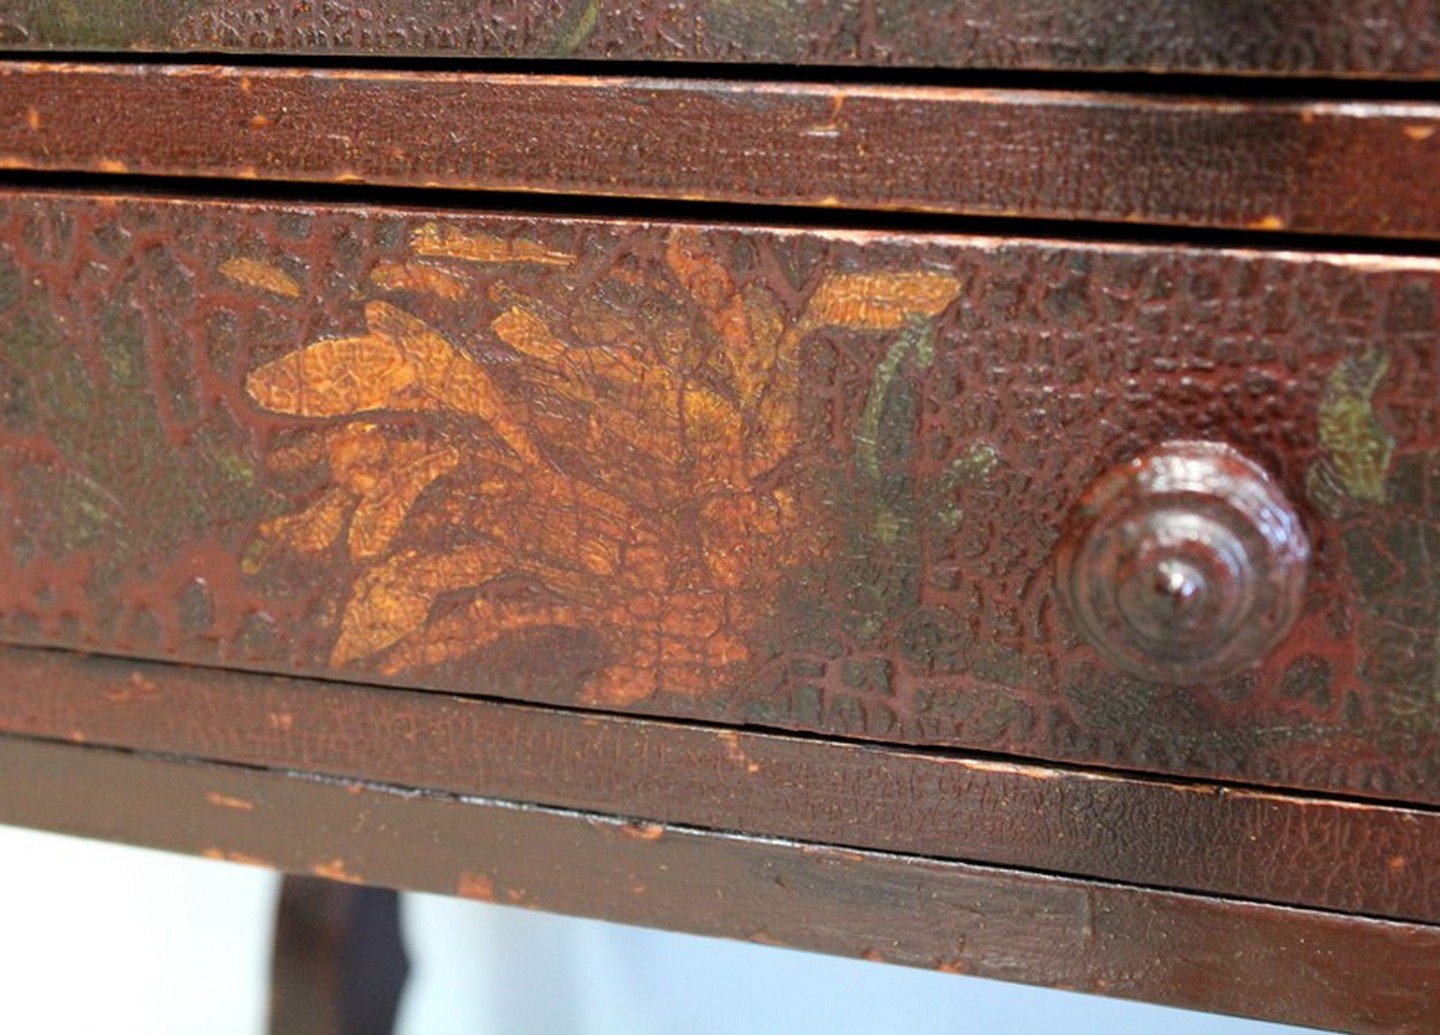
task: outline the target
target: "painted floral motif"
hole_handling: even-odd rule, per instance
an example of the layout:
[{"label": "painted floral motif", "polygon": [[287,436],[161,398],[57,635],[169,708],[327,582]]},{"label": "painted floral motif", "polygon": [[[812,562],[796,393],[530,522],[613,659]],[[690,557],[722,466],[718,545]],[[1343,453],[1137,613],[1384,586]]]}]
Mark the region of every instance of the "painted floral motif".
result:
[{"label": "painted floral motif", "polygon": [[[453,226],[429,222],[413,230],[407,259],[377,263],[368,277],[376,292],[454,304],[490,303],[483,358],[388,297],[363,302],[364,332],[314,341],[250,371],[244,390],[266,412],[322,422],[305,446],[272,450],[268,463],[277,471],[321,464],[327,487],[301,507],[263,523],[248,568],[253,574],[273,549],[304,556],[343,551],[355,573],[330,661],[397,673],[453,662],[527,629],[568,630],[598,637],[608,660],[584,688],[587,699],[624,704],[661,692],[700,695],[749,658],[754,601],[770,599],[783,572],[819,548],[785,480],[774,476],[797,442],[799,360],[807,336],[826,327],[897,334],[896,364],[960,291],[955,277],[923,271],[825,274],[794,314],[766,287],[738,283],[698,233],[679,229],[668,236],[659,279],[619,264],[600,274],[664,296],[644,327],[622,310],[558,317],[546,304],[507,285],[504,270],[524,266],[568,272],[581,258],[539,242],[466,233]],[[263,290],[279,285],[260,263],[229,261],[227,275]],[[400,427],[391,419],[399,413],[420,417]]]}]

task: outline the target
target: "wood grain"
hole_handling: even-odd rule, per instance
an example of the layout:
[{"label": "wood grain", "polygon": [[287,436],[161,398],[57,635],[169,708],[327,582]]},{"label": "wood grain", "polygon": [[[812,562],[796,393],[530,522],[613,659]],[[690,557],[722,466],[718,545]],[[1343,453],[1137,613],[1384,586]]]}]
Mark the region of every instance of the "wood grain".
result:
[{"label": "wood grain", "polygon": [[636,197],[1408,237],[1440,236],[1440,104],[1218,99],[1054,92],[429,73],[0,63],[0,168],[213,177]]},{"label": "wood grain", "polygon": [[1433,0],[1310,0],[1173,3],[1163,0],[894,0],[777,0],[739,3],[704,0],[502,0],[479,4],[457,0],[369,0],[365,3],[292,4],[250,0],[73,0],[3,0],[0,4],[0,44],[13,48],[298,54],[310,56],[605,59],[1045,70],[1162,71],[1433,78],[1440,73],[1440,9]]},{"label": "wood grain", "polygon": [[[356,881],[865,958],[1359,1032],[1427,1033],[1440,1013],[1440,927],[1372,920],[890,855],[647,825],[593,815],[423,794],[401,789],[7,738],[0,738],[0,821]],[[216,807],[216,799],[247,802],[248,809]]]},{"label": "wood grain", "polygon": [[469,700],[446,696],[11,648],[0,651],[0,731],[401,785],[764,836],[979,862],[1428,922],[1440,922],[1440,816],[1436,812],[1026,764]]},{"label": "wood grain", "polygon": [[[0,478],[0,640],[258,670],[967,750],[1424,803],[1440,801],[1440,636],[1440,367],[1436,361],[1440,266],[1436,259],[1101,245],[910,235],[32,193],[0,200],[0,354],[4,407]],[[1294,630],[1254,670],[1184,689],[1123,676],[1082,643],[1054,592],[1054,546],[1071,510],[1098,473],[1176,437],[1225,441],[1265,468],[1301,511],[1313,549],[1307,593]]]}]

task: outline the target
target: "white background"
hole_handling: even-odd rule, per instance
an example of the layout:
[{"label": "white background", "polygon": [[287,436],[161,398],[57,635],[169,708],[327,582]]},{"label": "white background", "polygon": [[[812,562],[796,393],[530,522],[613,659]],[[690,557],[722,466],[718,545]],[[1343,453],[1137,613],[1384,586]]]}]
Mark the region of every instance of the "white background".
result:
[{"label": "white background", "polygon": [[[660,933],[429,896],[410,896],[405,903],[404,921],[414,969],[400,1020],[400,1035],[735,1035],[739,1033],[932,1035],[1282,1035],[1299,1029],[718,940]],[[259,1035],[264,1031],[268,954],[278,880],[263,870],[0,827],[0,1033],[22,1035]]]}]

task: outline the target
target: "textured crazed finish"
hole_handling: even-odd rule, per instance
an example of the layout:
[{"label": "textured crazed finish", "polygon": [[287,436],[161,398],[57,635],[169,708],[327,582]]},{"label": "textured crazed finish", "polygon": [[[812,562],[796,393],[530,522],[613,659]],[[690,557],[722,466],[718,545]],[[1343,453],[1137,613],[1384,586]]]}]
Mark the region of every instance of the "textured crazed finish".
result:
[{"label": "textured crazed finish", "polygon": [[0,63],[0,167],[484,189],[1139,222],[1410,237],[1440,237],[1440,105],[1146,97],[1115,94],[496,75]]},{"label": "textured crazed finish", "polygon": [[[9,197],[0,211],[0,345],[3,349],[4,465],[0,470],[0,630],[7,639],[278,671],[311,671],[394,684],[678,715],[1421,800],[1440,800],[1437,624],[1440,391],[1435,334],[1440,263],[1421,259],[1261,254],[611,222],[35,195]],[[1304,511],[1315,553],[1310,593],[1296,631],[1251,674],[1180,693],[1119,675],[1080,643],[1055,606],[1052,552],[1064,515],[1099,471],[1167,438],[1226,439],[1263,464]]]},{"label": "textured crazed finish", "polygon": [[325,3],[284,0],[112,0],[0,0],[0,47],[471,57],[551,57],[922,66],[964,68],[1140,70],[1433,77],[1440,72],[1440,9],[1433,0],[1237,0],[1176,3],[1160,0],[638,0],[331,0]]},{"label": "textured crazed finish", "polygon": [[1218,785],[1185,783],[893,748],[467,699],[435,694],[11,647],[0,650],[0,731],[276,769],[289,769],[756,835],[976,862],[1401,919],[1440,922],[1440,812],[1336,801]]},{"label": "textured crazed finish", "polygon": [[1371,920],[886,854],[739,837],[574,812],[538,809],[286,774],[0,737],[0,821],[331,877],[943,970],[1359,1032],[1431,1034],[1440,1004],[1440,927]]}]

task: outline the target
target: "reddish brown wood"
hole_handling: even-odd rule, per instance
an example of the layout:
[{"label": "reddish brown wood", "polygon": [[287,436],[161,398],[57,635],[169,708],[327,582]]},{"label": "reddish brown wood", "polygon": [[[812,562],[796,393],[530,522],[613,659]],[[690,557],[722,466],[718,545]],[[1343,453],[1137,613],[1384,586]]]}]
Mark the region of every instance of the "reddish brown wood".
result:
[{"label": "reddish brown wood", "polygon": [[[37,194],[8,194],[0,205],[0,354],[4,407],[0,481],[0,639],[19,642],[967,749],[1418,801],[1440,801],[1440,712],[1435,708],[1440,602],[1440,260],[1101,245],[281,205]],[[1293,632],[1257,669],[1225,682],[1182,688],[1125,678],[1082,643],[1056,604],[1053,549],[1066,515],[1098,473],[1172,437],[1227,441],[1264,466],[1302,511],[1314,552],[1304,611]]]},{"label": "reddish brown wood", "polygon": [[292,680],[11,647],[0,652],[0,731],[435,789],[459,795],[508,799],[720,830],[987,863],[1424,921],[1440,921],[1440,816],[1433,812],[1005,762],[536,708],[309,680]]},{"label": "reddish brown wood", "polygon": [[490,75],[0,63],[0,167],[509,190],[1157,223],[1410,237],[1440,235],[1440,105],[1201,99],[1014,91]]},{"label": "reddish brown wood", "polygon": [[1440,1011],[1440,927],[1371,920],[874,853],[698,832],[579,813],[455,799],[389,788],[0,737],[0,821],[264,865],[292,872],[323,872],[353,880],[900,963],[1360,1032],[1429,1033]]},{"label": "reddish brown wood", "polygon": [[1141,70],[1432,77],[1440,73],[1440,10],[1433,0],[1236,0],[1188,3],[1148,0],[808,0],[739,3],[704,0],[512,0],[476,4],[459,0],[367,0],[365,4],[276,2],[272,0],[84,0],[0,0],[0,44],[15,48],[214,51],[324,55],[644,59],[975,68]]}]

